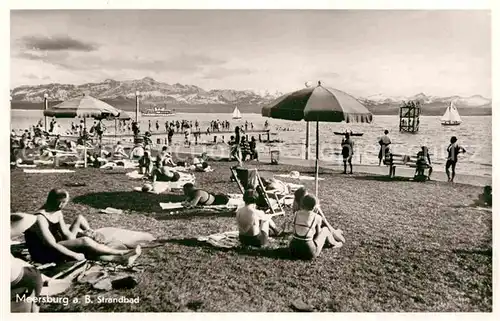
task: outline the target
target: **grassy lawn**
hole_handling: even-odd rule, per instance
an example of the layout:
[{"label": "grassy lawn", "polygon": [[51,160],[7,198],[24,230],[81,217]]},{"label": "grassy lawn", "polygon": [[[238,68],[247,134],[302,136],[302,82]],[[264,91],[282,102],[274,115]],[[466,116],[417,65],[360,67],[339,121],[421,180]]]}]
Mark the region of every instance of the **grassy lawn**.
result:
[{"label": "grassy lawn", "polygon": [[[145,250],[137,263],[145,264],[145,271],[137,275],[140,282],[136,288],[107,293],[114,296],[140,297],[140,304],[49,305],[41,309],[47,311],[117,311],[169,312],[174,311],[292,311],[291,303],[300,300],[320,311],[492,311],[492,214],[467,207],[481,191],[480,187],[432,182],[418,183],[403,181],[388,182],[381,177],[371,177],[365,174],[347,176],[323,171],[319,194],[325,214],[333,225],[344,230],[347,242],[341,249],[325,249],[320,257],[312,262],[290,260],[286,248],[253,250],[243,249],[220,250],[195,241],[198,236],[235,229],[235,218],[227,215],[211,216],[200,215],[157,217],[162,211],[157,203],[178,197],[174,195],[154,195],[132,192],[131,188],[140,184],[125,177],[124,172],[82,168],[70,174],[25,174],[17,168],[11,172],[11,210],[32,212],[42,205],[49,190],[73,182],[87,182],[85,187],[67,187],[72,199],[65,212],[68,221],[78,214],[84,214],[94,228],[113,226],[149,232],[168,241],[164,246]],[[197,173],[197,185],[213,191],[232,193],[238,192],[237,184],[229,181],[229,163],[216,163],[212,173]],[[280,172],[295,170],[312,173],[312,169],[296,168],[285,166],[257,165],[264,177]],[[87,286],[77,284],[64,294],[70,298],[99,293]],[[123,215],[98,214],[98,209],[112,207],[127,210]],[[304,184],[312,191],[315,181],[308,181]]]}]

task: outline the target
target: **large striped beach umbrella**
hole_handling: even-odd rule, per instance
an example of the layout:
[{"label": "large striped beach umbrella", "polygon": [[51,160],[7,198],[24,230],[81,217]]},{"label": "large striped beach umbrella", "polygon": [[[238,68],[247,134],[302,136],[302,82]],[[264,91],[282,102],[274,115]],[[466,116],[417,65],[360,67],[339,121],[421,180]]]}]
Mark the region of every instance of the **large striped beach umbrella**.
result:
[{"label": "large striped beach umbrella", "polygon": [[44,116],[60,118],[72,118],[77,117],[102,119],[105,118],[119,116],[120,110],[100,100],[85,94],[84,95],[67,100],[59,104],[49,108],[44,111]]},{"label": "large striped beach umbrella", "polygon": [[[120,110],[100,100],[85,94],[81,96],[70,99],[44,110],[44,116],[48,117],[65,118],[69,118],[80,117],[84,118],[84,126],[86,129],[86,118],[104,119],[105,118],[116,117],[120,115]],[[86,158],[87,151],[86,146],[84,143],[84,167],[87,167],[87,156]]]},{"label": "large striped beach umbrella", "polygon": [[[354,97],[340,90],[322,86],[320,81],[317,86],[302,89],[282,96],[269,105],[262,108],[262,115],[266,117],[288,120],[301,121],[299,120],[316,121],[316,155],[315,178],[316,196],[318,192],[319,158],[319,122],[371,123],[373,117],[370,111]],[[309,135],[309,130],[307,130],[307,140]]]}]

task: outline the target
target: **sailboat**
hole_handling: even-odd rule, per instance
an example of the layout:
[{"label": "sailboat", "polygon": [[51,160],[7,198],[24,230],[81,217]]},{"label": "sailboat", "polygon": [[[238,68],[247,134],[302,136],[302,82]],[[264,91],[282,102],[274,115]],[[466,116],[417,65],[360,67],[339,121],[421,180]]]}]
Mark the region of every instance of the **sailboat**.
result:
[{"label": "sailboat", "polygon": [[237,107],[238,106],[236,106],[232,114],[232,118],[235,119],[241,119],[242,117],[241,113]]},{"label": "sailboat", "polygon": [[455,126],[460,125],[462,121],[457,109],[453,102],[451,102],[441,119],[441,124],[447,126]]}]

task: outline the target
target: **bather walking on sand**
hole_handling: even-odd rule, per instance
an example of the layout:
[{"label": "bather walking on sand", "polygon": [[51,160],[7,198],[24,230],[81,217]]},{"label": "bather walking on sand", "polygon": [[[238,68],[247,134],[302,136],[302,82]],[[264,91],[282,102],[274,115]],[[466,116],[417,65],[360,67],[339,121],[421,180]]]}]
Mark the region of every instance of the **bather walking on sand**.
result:
[{"label": "bather walking on sand", "polygon": [[46,202],[40,210],[35,214],[37,218],[36,222],[24,232],[26,243],[30,254],[33,260],[40,263],[47,263],[74,260],[80,261],[87,258],[97,260],[115,262],[131,266],[141,253],[140,246],[133,250],[117,250],[100,243],[102,239],[99,234],[91,230],[87,221],[83,216],[79,215],[70,227],[66,225],[62,211],[69,199],[69,195],[67,191],[59,189],[54,189],[49,192]]}]

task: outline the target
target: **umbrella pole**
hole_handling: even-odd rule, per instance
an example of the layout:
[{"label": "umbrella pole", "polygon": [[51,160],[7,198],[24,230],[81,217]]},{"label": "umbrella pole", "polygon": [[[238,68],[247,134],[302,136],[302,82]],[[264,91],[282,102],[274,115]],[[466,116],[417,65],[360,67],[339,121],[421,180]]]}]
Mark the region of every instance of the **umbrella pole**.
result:
[{"label": "umbrella pole", "polygon": [[306,147],[305,154],[305,159],[308,160],[309,158],[309,139],[310,133],[309,135],[310,128],[310,124],[307,120],[306,122],[306,143],[305,149]]},{"label": "umbrella pole", "polygon": [[316,197],[318,196],[319,178],[319,121],[317,121],[316,126],[316,154],[315,173],[315,193]]},{"label": "umbrella pole", "polygon": [[83,133],[84,135],[83,139],[84,145],[84,168],[88,167],[87,166],[87,154],[86,141],[87,143],[86,136],[87,131],[86,128],[86,117],[84,117],[84,129]]}]

